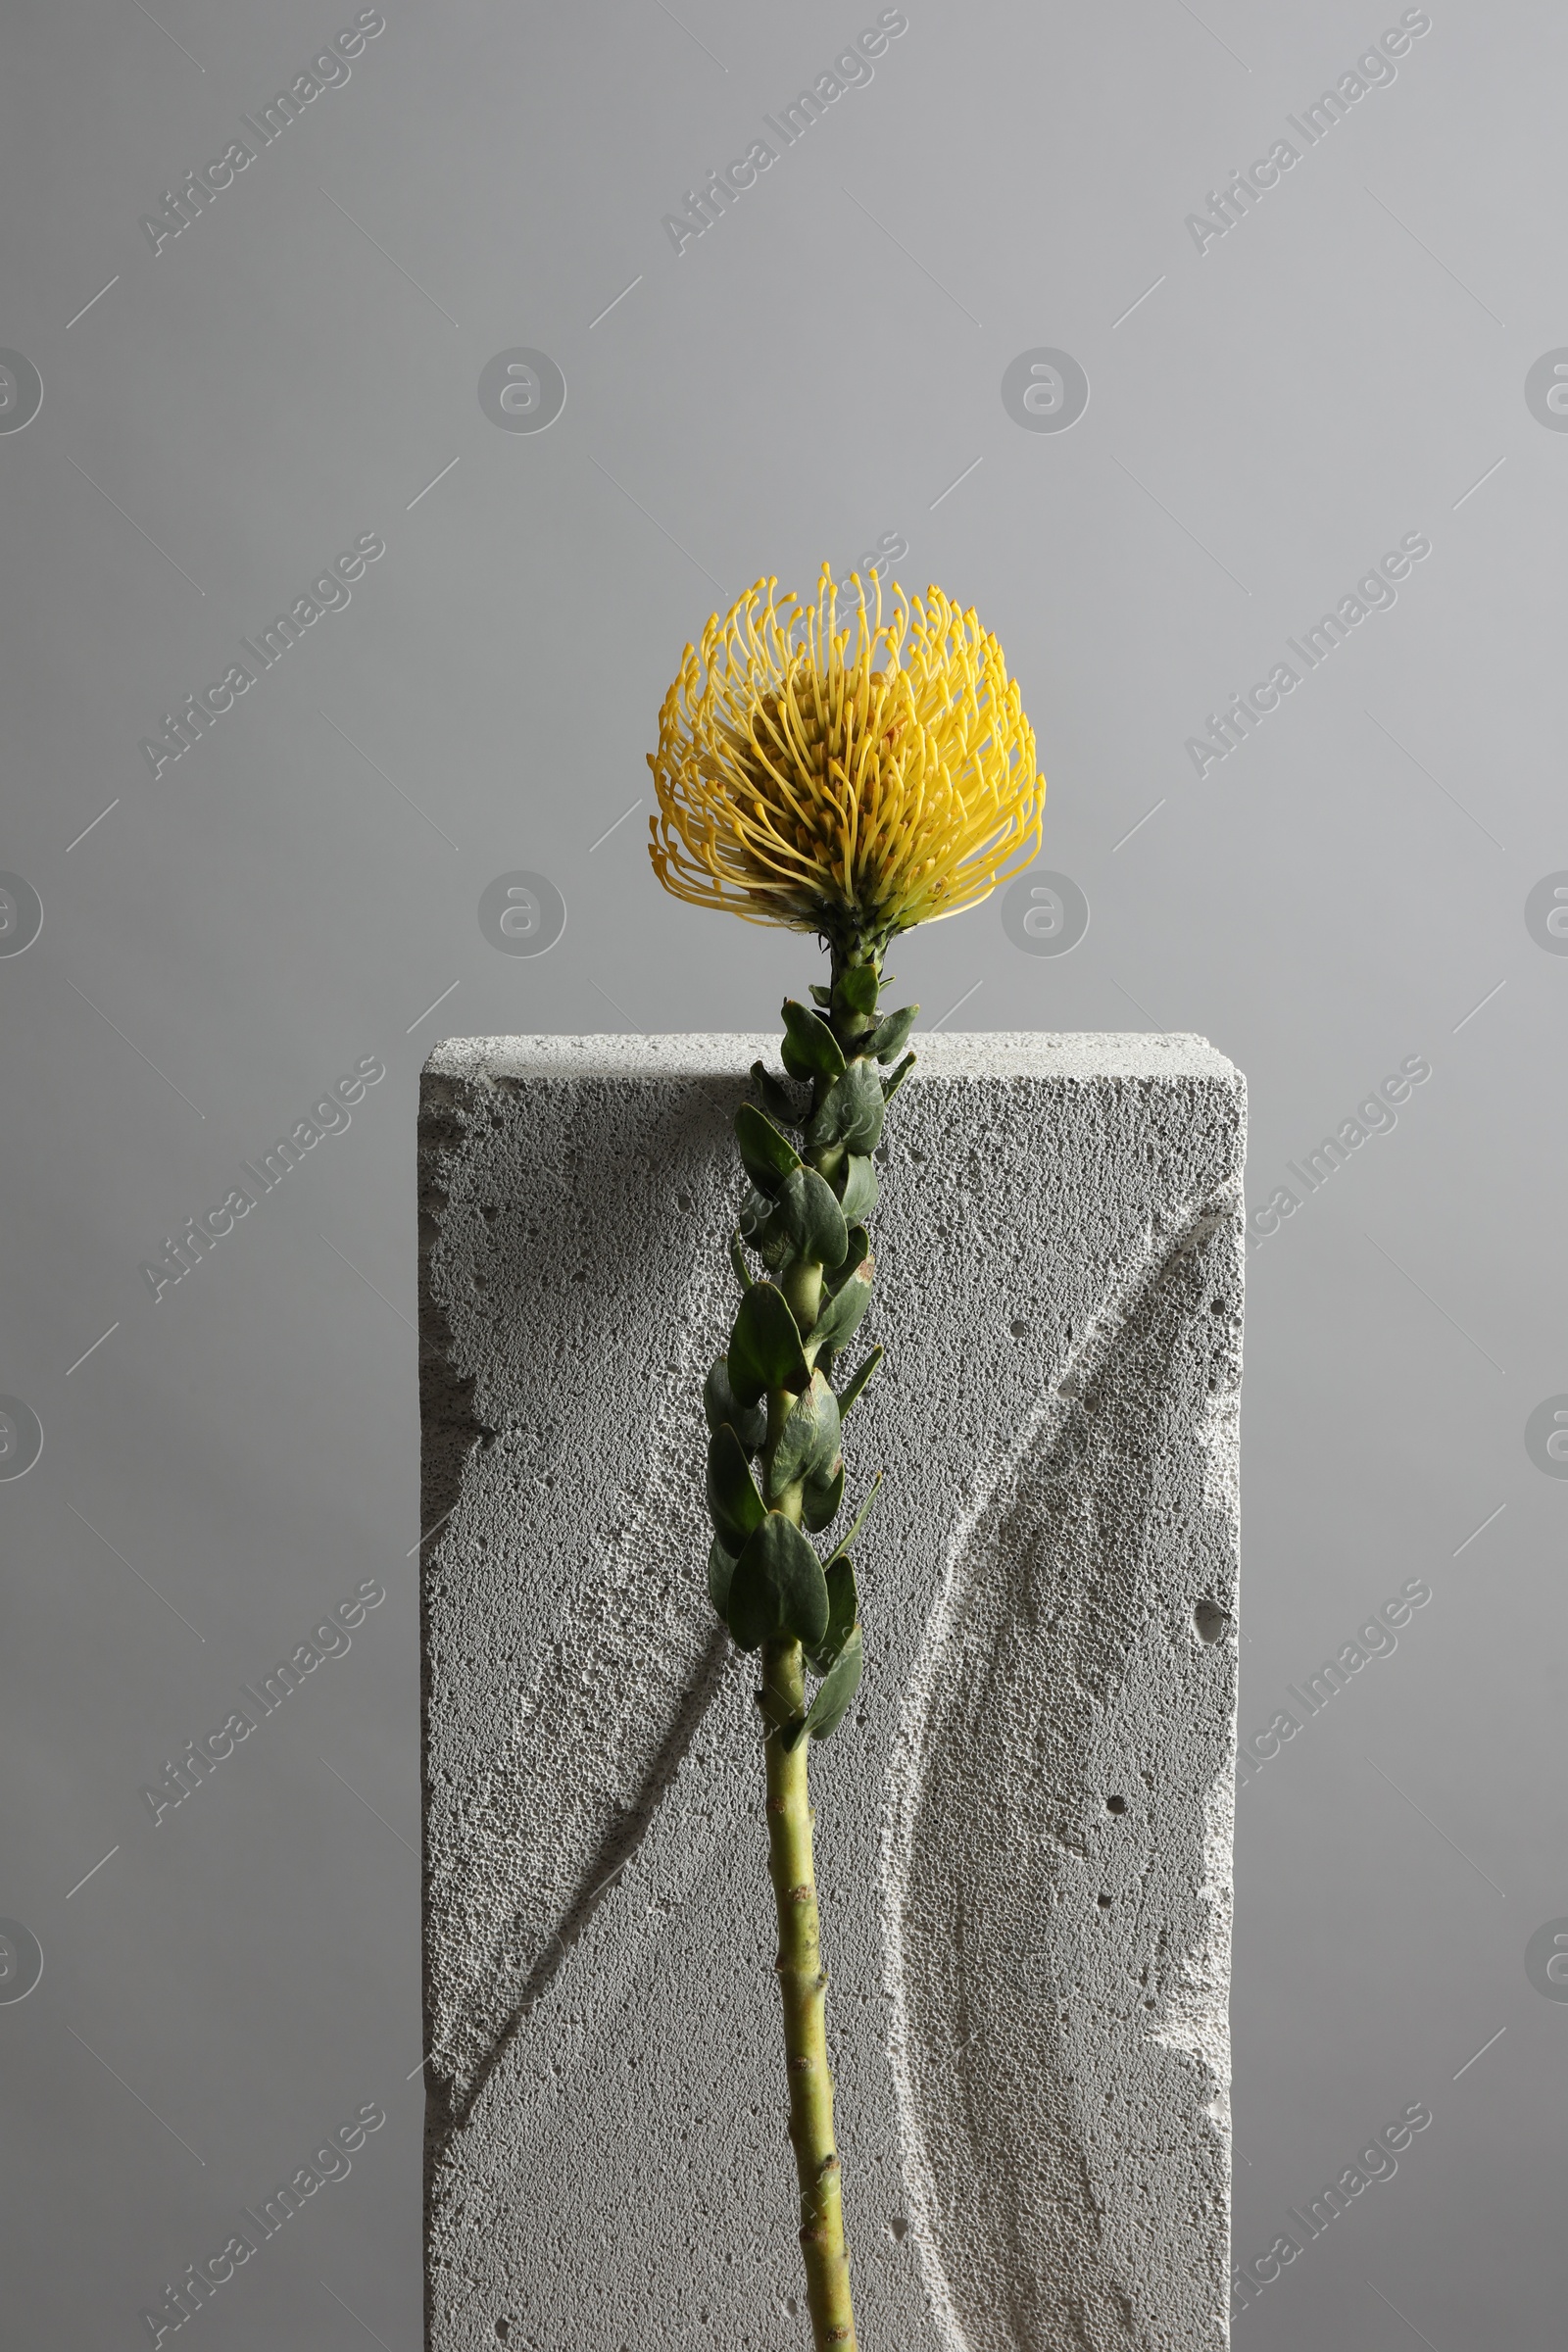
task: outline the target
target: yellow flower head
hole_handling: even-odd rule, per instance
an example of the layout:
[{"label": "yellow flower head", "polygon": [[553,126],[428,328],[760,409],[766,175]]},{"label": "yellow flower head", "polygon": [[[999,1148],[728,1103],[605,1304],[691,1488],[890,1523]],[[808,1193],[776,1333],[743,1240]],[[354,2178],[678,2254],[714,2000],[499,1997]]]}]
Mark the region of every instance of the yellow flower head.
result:
[{"label": "yellow flower head", "polygon": [[1045,783],[1036,771],[1035,739],[998,641],[934,586],[913,603],[894,584],[892,617],[883,621],[880,580],[873,612],[856,574],[850,626],[839,628],[835,585],[824,564],[814,606],[803,606],[792,592],[775,603],[775,579],[760,580],[723,619],[710,618],[699,651],[689,645],[661,710],[659,753],[648,757],[660,801],[649,851],[661,883],[679,899],[826,937],[837,948],[877,952],[896,933],[974,905],[1031,861],[1040,841]]}]

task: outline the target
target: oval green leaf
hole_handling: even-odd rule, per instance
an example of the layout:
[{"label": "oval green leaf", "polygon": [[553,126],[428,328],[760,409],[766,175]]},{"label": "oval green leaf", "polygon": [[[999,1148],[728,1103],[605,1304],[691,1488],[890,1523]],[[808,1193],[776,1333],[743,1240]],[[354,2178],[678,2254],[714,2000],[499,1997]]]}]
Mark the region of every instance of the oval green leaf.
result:
[{"label": "oval green leaf", "polygon": [[820,1013],[793,1000],[786,1000],[782,1008],[787,1044],[811,1075],[830,1081],[836,1080],[845,1070],[845,1058],[831,1028]]},{"label": "oval green leaf", "polygon": [[735,1115],[734,1128],[743,1162],[755,1188],[766,1195],[775,1195],[787,1177],[802,1166],[800,1155],[771,1120],[751,1103],[743,1103]]},{"label": "oval green leaf", "polygon": [[810,1662],[817,1673],[826,1674],[842,1650],[858,1619],[858,1596],[852,1563],[847,1554],[835,1556],[825,1573],[829,1601],[828,1625],[822,1642]]},{"label": "oval green leaf", "polygon": [[734,1639],[743,1649],[752,1650],[783,1633],[795,1637],[809,1650],[820,1645],[828,1621],[828,1593],[822,1567],[806,1535],[780,1514],[772,1511],[750,1538],[737,1562],[728,1592],[727,1621]]},{"label": "oval green leaf", "polygon": [[878,1196],[878,1179],[874,1160],[867,1154],[851,1153],[846,1161],[844,1189],[841,1200],[841,1206],[847,1220],[858,1220],[869,1214],[876,1206]]},{"label": "oval green leaf", "polygon": [[837,1398],[820,1372],[813,1372],[809,1385],[797,1399],[778,1434],[766,1471],[767,1499],[775,1503],[788,1488],[808,1477],[819,1478],[827,1474],[839,1454],[840,1414]]},{"label": "oval green leaf", "polygon": [[819,1686],[805,1719],[805,1729],[813,1740],[826,1740],[838,1727],[854,1699],[860,1684],[863,1667],[863,1643],[860,1628],[857,1625],[853,1629],[830,1671]]},{"label": "oval green leaf", "polygon": [[751,1067],[751,1077],[767,1114],[778,1126],[800,1125],[803,1114],[782,1083],[767,1070],[761,1060],[757,1060]]},{"label": "oval green leaf", "polygon": [[889,1064],[897,1058],[906,1044],[919,1010],[918,1004],[912,1004],[887,1014],[879,1023],[866,1044],[866,1052],[882,1064]]},{"label": "oval green leaf", "polygon": [[760,1228],[756,1246],[775,1271],[786,1256],[812,1262],[834,1270],[842,1266],[849,1245],[844,1215],[830,1185],[815,1169],[798,1166],[783,1184],[764,1226]]},{"label": "oval green leaf", "polygon": [[708,1459],[707,1499],[714,1530],[727,1550],[738,1555],[766,1513],[745,1453],[732,1427],[725,1426],[710,1437]]},{"label": "oval green leaf", "polygon": [[803,1524],[811,1534],[820,1533],[830,1525],[841,1507],[846,1474],[841,1455],[827,1472],[807,1479],[803,1485],[802,1507]]},{"label": "oval green leaf", "polygon": [[758,1282],[742,1297],[727,1350],[729,1382],[736,1398],[744,1406],[752,1405],[769,1389],[784,1389],[799,1393],[809,1385],[809,1371],[804,1359],[798,1326],[783,1295],[772,1283]]},{"label": "oval green leaf", "polygon": [[733,1429],[744,1450],[753,1454],[760,1448],[766,1437],[766,1408],[760,1402],[743,1407],[735,1396],[729,1380],[727,1359],[721,1355],[710,1368],[704,1385],[704,1407],[710,1433],[715,1434],[727,1424]]},{"label": "oval green leaf", "polygon": [[813,1152],[839,1147],[855,1153],[869,1153],[880,1140],[885,1112],[885,1103],[876,1064],[859,1056],[835,1079],[807,1126],[805,1140],[808,1151]]},{"label": "oval green leaf", "polygon": [[845,1345],[858,1327],[870,1301],[874,1260],[867,1255],[847,1281],[843,1282],[823,1305],[809,1336],[809,1346],[817,1355],[825,1348],[834,1349]]}]

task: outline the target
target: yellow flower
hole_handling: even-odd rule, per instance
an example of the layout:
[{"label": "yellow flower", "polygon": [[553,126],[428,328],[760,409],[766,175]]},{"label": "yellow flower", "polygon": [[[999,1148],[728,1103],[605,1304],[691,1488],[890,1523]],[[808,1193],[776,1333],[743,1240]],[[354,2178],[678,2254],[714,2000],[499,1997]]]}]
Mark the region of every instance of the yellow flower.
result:
[{"label": "yellow flower", "polygon": [[873,612],[856,574],[850,626],[839,628],[834,581],[824,564],[814,606],[803,606],[792,592],[775,604],[775,579],[760,580],[723,619],[710,618],[699,651],[689,645],[661,710],[659,752],[649,757],[660,804],[649,850],[658,878],[674,896],[759,921],[822,934],[840,950],[877,953],[896,932],[970,907],[1031,861],[1040,840],[1045,782],[1037,773],[1035,739],[998,641],[934,586],[912,603],[895,583],[892,617],[884,623],[879,580]]}]

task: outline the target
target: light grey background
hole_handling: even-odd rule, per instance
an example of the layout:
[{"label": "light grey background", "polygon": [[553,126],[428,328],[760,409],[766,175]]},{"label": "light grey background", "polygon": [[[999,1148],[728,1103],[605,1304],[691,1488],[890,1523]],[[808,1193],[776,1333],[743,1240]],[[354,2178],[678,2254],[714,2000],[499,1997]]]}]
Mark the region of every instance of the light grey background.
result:
[{"label": "light grey background", "polygon": [[[1431,31],[1233,231],[1200,256],[1184,218],[1401,16],[1398,7],[1121,0],[1092,11],[910,0],[908,30],[716,226],[676,257],[660,220],[878,15],[821,4],[398,5],[354,67],[156,258],[137,219],[304,68],[353,7],[89,4],[10,12],[0,114],[6,280],[0,338],[41,372],[42,411],[0,444],[8,787],[0,860],[40,894],[41,937],[4,960],[4,1389],[41,1418],[42,1458],[4,1487],[3,1913],[40,1939],[42,1983],[2,2011],[8,2313],[27,2341],[144,2343],[137,2314],[366,2101],[390,2123],[191,2325],[216,2351],[417,2343],[419,2294],[413,1118],[416,1066],[442,1033],[764,1026],[812,972],[809,944],[709,920],[657,892],[641,837],[655,712],[683,642],[761,570],[798,585],[897,534],[901,576],[975,602],[1019,674],[1051,784],[1043,864],[1077,881],[1093,920],[1064,959],[1020,954],[994,904],[901,950],[899,979],[956,1027],[1194,1029],[1250,1075],[1253,1206],[1407,1054],[1433,1066],[1398,1116],[1252,1254],[1245,1435],[1244,1734],[1410,1577],[1434,1598],[1240,1799],[1236,2254],[1250,2263],[1404,2104],[1427,2101],[1433,2126],[1236,2324],[1257,2352],[1561,2339],[1561,2132],[1568,2011],[1526,1981],[1529,1936],[1565,1912],[1560,1558],[1568,1490],[1526,1455],[1527,1416],[1568,1384],[1562,1311],[1564,961],[1527,933],[1526,895],[1568,860],[1559,745],[1566,439],[1526,408],[1526,370],[1568,340],[1559,182],[1568,27],[1544,5],[1433,6]],[[362,1055],[390,1074],[254,1214],[155,1306],[137,1264]],[[138,1790],[364,1578],[389,1594],[337,1658],[156,1830]],[[187,756],[153,781],[137,743],[361,532],[387,554]],[[1409,531],[1433,553],[1241,749],[1200,780],[1183,744]],[[514,869],[548,875],[569,914],[540,960],[499,955],[479,932],[480,893]],[[568,397],[547,433],[500,431],[476,396],[485,362],[521,346],[555,359]],[[1023,431],[1002,406],[1007,363],[1037,346],[1073,355],[1092,397],[1068,433]]]}]

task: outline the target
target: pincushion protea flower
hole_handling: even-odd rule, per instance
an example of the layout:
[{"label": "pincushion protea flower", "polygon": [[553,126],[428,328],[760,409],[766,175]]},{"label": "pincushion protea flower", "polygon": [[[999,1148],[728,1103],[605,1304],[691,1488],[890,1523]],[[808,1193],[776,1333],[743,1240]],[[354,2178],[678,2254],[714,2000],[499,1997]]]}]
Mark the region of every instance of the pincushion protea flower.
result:
[{"label": "pincushion protea flower", "polygon": [[749,1184],[729,1251],[741,1295],[728,1345],[706,1378],[710,1598],[739,1647],[760,1656],[770,1876],[776,1900],[792,2145],[796,2155],[808,2308],[816,2352],[855,2352],[855,2328],[834,2126],[807,1765],[810,1739],[830,1738],[853,1703],[863,1670],[858,1590],[851,1555],[875,1487],[824,1560],[809,1538],[832,1528],[845,1502],[842,1423],[880,1364],[879,1346],[843,1381],[836,1362],[867,1312],[874,1269],[866,1224],[879,1197],[875,1157],[887,1106],[916,1058],[904,1050],[919,1007],[881,1012],[882,953],[897,933],[972,906],[1030,861],[1039,841],[1045,784],[1036,772],[1034,737],[995,638],[934,587],[912,606],[895,585],[892,620],[857,593],[854,628],[838,629],[835,587],[825,565],[814,607],[760,582],[686,655],[662,709],[650,858],[661,882],[677,898],[820,935],[831,952],[830,981],[784,1004],[783,1078],[753,1065],[758,1103],[743,1103],[734,1126]]},{"label": "pincushion protea flower", "polygon": [[653,864],[666,890],[692,903],[729,908],[746,919],[818,932],[838,947],[879,949],[898,932],[972,906],[1029,862],[1039,844],[1045,784],[1036,772],[1034,737],[998,641],[934,586],[912,604],[895,584],[892,618],[883,621],[881,584],[874,578],[874,616],[857,577],[849,626],[839,627],[836,587],[825,564],[814,605],[775,597],[776,579],[760,580],[723,619],[710,617],[698,650],[689,645],[661,710],[659,754],[650,756],[660,807],[651,824]]}]

